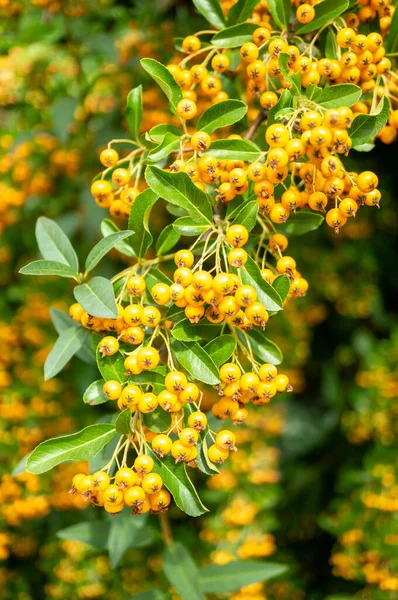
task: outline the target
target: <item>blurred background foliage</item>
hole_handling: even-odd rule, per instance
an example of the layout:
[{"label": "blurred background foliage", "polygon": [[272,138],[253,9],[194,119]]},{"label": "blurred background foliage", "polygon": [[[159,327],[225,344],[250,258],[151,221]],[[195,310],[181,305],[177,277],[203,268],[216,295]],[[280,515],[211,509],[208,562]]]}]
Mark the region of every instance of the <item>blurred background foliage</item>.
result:
[{"label": "blurred background foliage", "polygon": [[[140,57],[150,56],[166,62],[173,57],[173,39],[202,27],[201,18],[193,14],[188,1],[119,2],[110,0],[0,0],[0,233],[0,312],[0,599],[25,600],[51,598],[122,600],[155,586],[167,587],[159,558],[164,547],[156,524],[147,526],[141,540],[136,538],[113,570],[99,528],[93,546],[81,542],[89,540],[83,526],[71,541],[68,528],[97,518],[94,510],[68,494],[71,471],[67,464],[40,477],[24,473],[11,477],[13,466],[43,439],[77,429],[92,419],[92,410],[81,402],[82,393],[95,372],[94,364],[73,361],[64,375],[43,383],[42,365],[56,334],[50,320],[50,306],[66,309],[72,292],[64,281],[23,278],[15,274],[21,265],[36,257],[34,226],[39,214],[56,219],[77,245],[82,257],[99,237],[103,212],[92,202],[88,184],[99,169],[98,153],[109,139],[125,137],[123,106],[130,88],[145,83],[143,131],[168,119],[166,104],[138,66]],[[397,466],[398,388],[398,325],[395,310],[398,287],[396,271],[398,216],[394,195],[398,183],[393,148],[378,143],[371,155],[352,153],[350,161],[379,174],[383,195],[380,211],[369,211],[349,223],[337,237],[325,227],[302,238],[293,238],[290,246],[311,286],[307,298],[289,303],[283,317],[269,324],[272,336],[282,349],[295,393],[254,413],[238,432],[240,451],[207,485],[197,474],[196,482],[211,512],[202,519],[190,520],[174,507],[170,511],[173,535],[188,547],[198,563],[226,563],[234,558],[270,558],[290,565],[290,574],[278,581],[251,585],[230,597],[234,600],[345,600],[352,598],[379,600],[398,598],[398,471]],[[115,251],[102,269],[109,274],[125,259]],[[164,226],[161,214],[155,227]]]}]

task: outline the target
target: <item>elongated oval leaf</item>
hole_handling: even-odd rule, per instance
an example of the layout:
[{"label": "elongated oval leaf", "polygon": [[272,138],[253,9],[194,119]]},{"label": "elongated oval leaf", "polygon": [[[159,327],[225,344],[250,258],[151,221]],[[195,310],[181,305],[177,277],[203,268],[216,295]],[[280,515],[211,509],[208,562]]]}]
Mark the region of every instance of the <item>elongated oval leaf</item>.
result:
[{"label": "elongated oval leaf", "polygon": [[178,361],[195,379],[211,385],[216,385],[220,381],[219,379],[218,370],[212,359],[202,347],[196,342],[185,343],[174,340],[172,343],[172,348]]},{"label": "elongated oval leaf", "polygon": [[197,130],[206,131],[209,135],[219,128],[226,127],[231,125],[242,119],[245,115],[247,111],[247,105],[243,102],[239,100],[227,100],[213,105],[206,109],[199,118],[197,125]]},{"label": "elongated oval leaf", "polygon": [[30,263],[19,270],[19,273],[26,275],[45,276],[55,276],[53,275],[69,278],[74,278],[78,275],[77,271],[73,271],[73,269],[69,266],[64,263],[57,262],[52,260],[38,260]]},{"label": "elongated oval leaf", "polygon": [[139,129],[141,124],[143,107],[142,102],[142,84],[131,90],[127,96],[127,100],[125,112],[126,120],[130,131],[134,139],[138,140],[139,134]]},{"label": "elongated oval leaf", "polygon": [[198,236],[202,234],[209,229],[208,221],[202,224],[197,224],[194,219],[188,216],[176,219],[172,225],[176,233],[181,236],[185,236],[189,237]]},{"label": "elongated oval leaf", "polygon": [[97,334],[93,334],[92,339],[94,349],[96,353],[96,359],[98,368],[102,376],[105,381],[114,380],[119,381],[120,383],[125,381],[124,372],[125,372],[124,365],[124,358],[120,352],[115,353],[114,355],[102,357],[100,351],[99,353],[98,344],[102,337]]},{"label": "elongated oval leaf", "polygon": [[295,213],[290,215],[288,221],[277,228],[284,233],[290,235],[302,235],[318,228],[324,222],[324,217],[317,212],[312,212],[308,210],[300,210]]},{"label": "elongated oval leaf", "polygon": [[283,359],[282,353],[276,344],[267,338],[263,330],[258,327],[253,327],[253,329],[245,334],[239,330],[237,334],[243,344],[250,343],[253,353],[264,362],[279,365]]},{"label": "elongated oval leaf", "polygon": [[[207,475],[211,476],[219,473],[219,469],[211,462],[208,456],[208,439],[211,445],[212,441],[209,435],[209,427],[207,426],[205,430],[201,432],[197,444],[197,448],[198,454],[195,460],[198,468]],[[197,410],[195,406],[189,403],[184,406],[184,423],[185,427],[189,426],[188,420],[190,415]]]},{"label": "elongated oval leaf", "polygon": [[396,53],[398,50],[398,12],[395,10],[392,18],[387,37],[384,40],[383,45],[387,53]]},{"label": "elongated oval leaf", "polygon": [[73,327],[77,328],[81,325],[75,321],[66,313],[51,306],[50,310],[50,314],[52,322],[58,334],[60,334],[67,329],[73,326]]},{"label": "elongated oval leaf", "polygon": [[258,3],[258,0],[239,0],[228,10],[228,26],[240,23],[244,23],[251,15],[255,7]]},{"label": "elongated oval leaf", "polygon": [[74,326],[69,327],[71,328],[66,329],[61,333],[46,359],[44,366],[44,377],[46,381],[58,374],[69,361],[72,357],[82,346],[89,336],[89,332],[82,328],[77,328]]},{"label": "elongated oval leaf", "polygon": [[78,259],[75,251],[70,241],[63,231],[56,222],[45,217],[40,217],[37,222],[35,234],[38,245],[43,258],[47,260],[59,262],[69,266],[73,272],[77,272],[79,268]]},{"label": "elongated oval leaf", "polygon": [[213,324],[209,322],[203,322],[196,324],[191,323],[188,319],[184,319],[175,325],[171,331],[171,335],[177,340],[191,342],[189,341],[211,340],[218,336],[221,329],[221,325]]},{"label": "elongated oval leaf", "polygon": [[198,495],[196,490],[187,474],[185,464],[176,464],[173,458],[169,455],[161,459],[148,447],[148,453],[155,460],[154,472],[158,473],[162,477],[165,487],[169,490],[173,497],[175,504],[184,512],[189,516],[196,517],[209,511],[202,503]]},{"label": "elongated oval leaf", "polygon": [[203,347],[204,349],[211,357],[216,366],[219,367],[226,362],[232,355],[236,348],[236,339],[231,335],[227,334],[219,337],[211,341]]},{"label": "elongated oval leaf", "polygon": [[270,13],[277,25],[282,28],[287,28],[290,18],[292,7],[290,0],[267,0],[267,6]]},{"label": "elongated oval leaf", "polygon": [[147,135],[148,135],[149,139],[159,143],[163,140],[166,134],[169,133],[173,134],[177,137],[181,137],[182,133],[183,132],[174,125],[168,124],[159,124],[150,129]]},{"label": "elongated oval leaf", "polygon": [[157,254],[161,256],[167,254],[178,242],[181,236],[174,228],[172,223],[164,228],[160,234],[157,240],[156,244],[156,248]]},{"label": "elongated oval leaf", "polygon": [[114,425],[107,423],[99,423],[101,424],[91,425],[78,432],[68,435],[50,439],[38,445],[28,458],[27,465],[27,471],[34,474],[39,474],[47,471],[59,464],[66,461],[86,461],[92,458],[112,439],[116,432]]},{"label": "elongated oval leaf", "polygon": [[[146,169],[145,175],[147,183],[157,195],[187,211],[190,217],[195,220],[196,224],[206,224],[210,227],[212,223],[212,211],[208,196],[195,185],[187,174],[182,172],[176,173],[169,173],[155,166],[151,166]],[[130,228],[134,228],[129,224]]]},{"label": "elongated oval leaf", "polygon": [[84,393],[83,398],[83,402],[87,404],[94,405],[101,404],[107,402],[107,398],[105,397],[103,391],[103,387],[105,382],[104,378],[91,383],[88,387]]},{"label": "elongated oval leaf", "polygon": [[163,566],[165,575],[170,583],[184,600],[205,600],[201,592],[199,586],[199,572],[193,559],[186,549],[180,544],[174,542],[167,547],[163,556]]},{"label": "elongated oval leaf", "polygon": [[358,102],[362,95],[362,91],[359,86],[351,84],[340,84],[324,87],[320,92],[313,95],[312,100],[327,109],[336,108],[343,106],[351,107],[357,102]]},{"label": "elongated oval leaf", "polygon": [[225,19],[221,7],[219,0],[192,0],[196,8],[201,15],[210,23],[219,29],[225,28]]},{"label": "elongated oval leaf", "polygon": [[86,273],[92,270],[100,261],[111,249],[117,245],[117,243],[130,236],[133,232],[129,230],[112,233],[106,237],[105,237],[96,244],[89,253],[86,260],[85,267]]},{"label": "elongated oval leaf", "polygon": [[263,279],[259,268],[253,259],[249,256],[245,266],[240,270],[242,282],[245,284],[251,285],[256,289],[257,295],[257,300],[263,303],[267,310],[272,311],[278,311],[282,309],[282,301],[275,289],[267,282]]},{"label": "elongated oval leaf", "polygon": [[170,153],[178,149],[180,145],[180,136],[177,136],[172,133],[166,133],[162,141],[152,150],[147,154],[148,161],[152,162],[156,162],[160,161],[169,156]]},{"label": "elongated oval leaf", "polygon": [[[120,231],[118,227],[109,219],[104,219],[101,223],[101,232],[104,238],[105,238],[115,233]],[[115,244],[114,248],[120,253],[131,257],[135,257],[135,254],[129,243],[125,241],[120,241]]]},{"label": "elongated oval leaf", "polygon": [[256,222],[258,211],[258,204],[256,200],[252,200],[245,203],[234,219],[233,218],[232,224],[236,223],[237,224],[244,225],[248,231],[252,230],[256,224]]},{"label": "elongated oval leaf", "polygon": [[107,547],[107,543],[110,526],[108,522],[104,521],[92,521],[90,522],[84,521],[57,531],[56,535],[61,539],[78,541],[98,548],[104,549]]},{"label": "elongated oval leaf", "polygon": [[162,433],[167,432],[170,428],[172,420],[171,414],[165,411],[159,407],[154,412],[146,414],[143,417],[144,423],[147,428],[152,431],[158,433]]},{"label": "elongated oval leaf", "polygon": [[229,27],[222,30],[213,36],[211,40],[212,45],[223,48],[234,48],[242,46],[245,42],[251,42],[253,33],[256,29],[256,25],[249,23],[241,23]]},{"label": "elongated oval leaf", "polygon": [[124,409],[118,416],[115,422],[115,427],[117,432],[121,434],[126,434],[130,433],[131,429],[131,412],[129,408]]},{"label": "elongated oval leaf", "polygon": [[131,238],[130,243],[137,258],[142,258],[145,254],[151,244],[153,239],[149,229],[148,223],[151,210],[159,196],[150,189],[146,189],[137,196],[134,202],[134,206],[130,213],[129,220],[129,227],[134,233]]},{"label": "elongated oval leaf", "polygon": [[145,58],[140,61],[141,65],[157,83],[169,100],[174,112],[176,112],[176,106],[183,97],[180,87],[178,86],[173,77],[166,67],[154,59],[150,58]]},{"label": "elongated oval leaf", "polygon": [[339,16],[349,7],[349,0],[322,0],[324,1],[315,6],[315,17],[311,22],[303,25],[297,29],[296,33],[300,35],[318,30],[327,24],[332,22],[335,18]]},{"label": "elongated oval leaf", "polygon": [[282,274],[277,277],[276,277],[272,283],[272,285],[276,290],[284,303],[289,293],[290,289],[290,283],[289,279],[286,274]]},{"label": "elongated oval leaf", "polygon": [[86,312],[95,317],[104,318],[117,318],[118,314],[112,284],[108,279],[101,277],[95,277],[88,282],[88,283],[77,286],[74,290],[74,295],[78,303],[79,302]]},{"label": "elongated oval leaf", "polygon": [[156,539],[155,532],[148,523],[148,514],[140,515],[135,515],[133,519],[130,511],[127,507],[113,519],[111,523],[107,542],[107,546],[111,567],[115,568],[118,564],[128,548],[142,548],[154,543]]},{"label": "elongated oval leaf", "polygon": [[288,567],[284,565],[273,563],[254,561],[235,561],[222,565],[208,565],[199,569],[199,585],[203,593],[208,594],[216,594],[229,592],[233,592],[244,586],[278,577],[287,572]]},{"label": "elongated oval leaf", "polygon": [[369,114],[363,114],[356,116],[349,131],[352,142],[354,148],[361,145],[371,142],[372,140],[387,122],[390,112],[390,103],[388,97],[384,96],[379,103],[373,113]]},{"label": "elongated oval leaf", "polygon": [[212,143],[209,152],[211,155],[216,157],[221,160],[241,160],[251,162],[255,161],[260,157],[261,152],[257,145],[250,141],[244,140],[227,139],[225,140],[217,140]]}]

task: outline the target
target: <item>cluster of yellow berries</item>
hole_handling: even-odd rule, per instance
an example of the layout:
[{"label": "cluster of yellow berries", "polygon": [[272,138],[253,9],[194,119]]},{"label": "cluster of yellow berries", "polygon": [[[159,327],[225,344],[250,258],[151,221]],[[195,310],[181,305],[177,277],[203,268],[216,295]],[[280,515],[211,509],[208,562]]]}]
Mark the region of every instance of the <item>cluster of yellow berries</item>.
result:
[{"label": "cluster of yellow berries", "polygon": [[96,506],[103,506],[106,511],[112,514],[118,514],[126,505],[132,509],[133,514],[142,514],[151,510],[155,512],[161,512],[167,509],[171,499],[169,492],[163,488],[163,482],[160,475],[153,472],[154,462],[150,456],[142,454],[135,459],[133,468],[123,466],[116,471],[114,477],[110,477],[106,470],[95,472],[92,476],[81,473],[76,474],[72,480],[71,494],[79,493],[85,501],[89,501]]},{"label": "cluster of yellow berries", "polygon": [[270,402],[271,398],[278,393],[291,392],[293,389],[289,382],[288,376],[282,373],[278,374],[278,370],[276,366],[268,363],[263,364],[254,372],[250,371],[242,374],[241,368],[236,363],[226,363],[220,369],[219,374],[221,382],[218,387],[219,395],[223,397],[212,406],[212,413],[218,418],[223,420],[231,418],[235,424],[242,423],[248,417],[248,412],[245,405],[251,402],[255,405],[262,406]]}]

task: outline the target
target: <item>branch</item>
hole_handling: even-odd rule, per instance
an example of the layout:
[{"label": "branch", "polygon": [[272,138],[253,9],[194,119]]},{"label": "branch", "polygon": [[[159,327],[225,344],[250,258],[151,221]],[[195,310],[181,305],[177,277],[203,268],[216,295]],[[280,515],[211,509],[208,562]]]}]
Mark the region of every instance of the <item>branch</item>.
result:
[{"label": "branch", "polygon": [[254,120],[249,128],[243,136],[243,139],[250,140],[253,138],[256,132],[266,117],[267,117],[268,113],[264,108],[261,108],[255,120]]}]

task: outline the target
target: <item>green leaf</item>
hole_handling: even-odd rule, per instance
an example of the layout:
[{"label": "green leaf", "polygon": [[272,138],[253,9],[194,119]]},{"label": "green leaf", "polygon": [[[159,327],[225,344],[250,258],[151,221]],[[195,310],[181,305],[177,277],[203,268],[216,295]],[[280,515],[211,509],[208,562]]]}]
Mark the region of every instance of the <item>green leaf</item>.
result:
[{"label": "green leaf", "polygon": [[232,355],[236,348],[236,340],[232,335],[226,334],[227,335],[222,335],[206,344],[204,347],[204,349],[212,359],[216,366],[219,367],[226,362]]},{"label": "green leaf", "polygon": [[292,6],[290,0],[267,0],[267,6],[270,13],[273,19],[277,25],[283,29],[287,28],[290,18]]},{"label": "green leaf", "polygon": [[278,59],[278,63],[282,74],[285,79],[290,85],[290,90],[293,96],[298,96],[301,92],[301,77],[299,73],[290,74],[290,69],[288,63],[290,59],[290,55],[286,53],[281,53]]},{"label": "green leaf", "polygon": [[142,118],[143,105],[142,100],[142,85],[139,85],[131,90],[127,96],[127,100],[125,112],[126,119],[128,127],[134,139],[137,140],[139,137],[139,129],[141,124]]},{"label": "green leaf", "polygon": [[211,135],[216,129],[229,126],[240,120],[246,115],[247,109],[247,105],[243,102],[239,100],[226,100],[213,105],[205,110],[200,117],[196,126],[197,131],[204,131]]},{"label": "green leaf", "polygon": [[259,268],[253,259],[249,256],[245,266],[240,271],[242,283],[253,286],[256,290],[257,294],[257,300],[263,303],[267,310],[276,312],[282,309],[282,301],[275,289],[267,282],[263,278]]},{"label": "green leaf", "polygon": [[[209,460],[208,453],[208,445],[207,441],[209,437],[209,427],[207,426],[205,430],[201,432],[197,444],[197,448],[198,454],[196,460],[197,467],[206,474],[210,476],[219,473],[219,469]],[[191,414],[197,410],[195,406],[189,403],[184,405],[184,423],[185,427],[189,427],[188,419]],[[209,442],[212,443],[212,440]]]},{"label": "green leaf", "polygon": [[156,142],[162,142],[166,134],[169,133],[173,134],[178,137],[181,137],[182,133],[180,129],[174,125],[166,124],[160,124],[153,127],[147,134],[150,139]]},{"label": "green leaf", "polygon": [[[80,324],[73,320],[68,314],[53,307],[50,307],[50,313],[51,319],[58,334],[62,334],[65,330],[71,327],[79,328]],[[95,363],[95,355],[92,349],[89,338],[88,336],[83,343],[82,347],[76,352],[76,356],[80,359],[89,364]]]},{"label": "green leaf", "polygon": [[161,433],[167,432],[170,428],[172,420],[171,414],[165,411],[159,407],[154,412],[143,415],[144,425],[149,429],[154,432]]},{"label": "green leaf", "polygon": [[357,102],[358,102],[362,95],[362,91],[360,87],[352,84],[338,84],[320,88],[316,87],[315,91],[310,98],[325,109],[337,108],[343,106],[351,107]]},{"label": "green leaf", "polygon": [[211,40],[212,45],[222,48],[233,48],[242,46],[244,43],[252,41],[252,35],[256,28],[256,25],[249,23],[242,23],[223,29],[214,35]]},{"label": "green leaf", "polygon": [[47,471],[59,464],[66,461],[73,461],[90,460],[112,439],[116,432],[114,425],[107,423],[101,423],[99,424],[91,425],[80,431],[72,434],[50,439],[39,444],[33,451],[29,457],[27,463],[27,471],[34,474],[39,474]]},{"label": "green leaf", "polygon": [[325,49],[325,58],[332,59],[334,60],[339,58],[338,57],[339,47],[337,43],[336,34],[332,31],[328,31],[326,38]]},{"label": "green leaf", "polygon": [[[115,233],[120,231],[118,227],[109,219],[104,219],[101,224],[101,232],[104,238],[105,238]],[[135,257],[135,254],[129,243],[124,241],[120,241],[115,244],[114,248],[119,252],[124,255],[131,257]]]},{"label": "green leaf", "polygon": [[197,224],[193,218],[187,216],[176,219],[172,225],[176,233],[180,236],[185,236],[189,237],[201,235],[209,229],[209,225],[207,223],[201,224]]},{"label": "green leaf", "polygon": [[115,423],[115,427],[117,432],[123,435],[127,434],[131,432],[131,412],[129,408],[125,408],[117,417]]},{"label": "green leaf", "polygon": [[181,99],[183,98],[181,90],[170,73],[164,65],[152,58],[143,58],[140,62],[145,71],[153,78],[168,98],[173,109],[176,113],[176,106]]},{"label": "green leaf", "polygon": [[95,317],[104,318],[117,318],[118,314],[114,294],[113,287],[110,281],[103,277],[94,277],[87,283],[74,287],[74,295],[76,300],[84,309],[87,313]]},{"label": "green leaf", "polygon": [[31,453],[25,455],[14,467],[11,473],[11,474],[14,478],[17,475],[26,471],[27,461]]},{"label": "green leaf", "polygon": [[273,281],[272,285],[276,290],[281,298],[283,303],[285,301],[289,293],[290,289],[290,283],[289,279],[286,274],[282,274],[277,277]]},{"label": "green leaf", "polygon": [[162,141],[152,150],[148,153],[147,157],[149,161],[155,163],[160,161],[169,156],[170,153],[180,148],[180,142],[181,132],[179,136],[177,136],[172,133],[166,133]]},{"label": "green leaf", "polygon": [[172,223],[164,228],[160,234],[157,240],[156,245],[156,251],[159,256],[165,255],[177,244],[180,239],[180,235],[174,228]]},{"label": "green leaf", "polygon": [[302,235],[318,228],[323,222],[324,218],[321,214],[307,210],[301,210],[290,215],[288,221],[284,224],[277,227],[284,233],[290,235]]},{"label": "green leaf", "polygon": [[[148,184],[156,194],[172,204],[174,204],[187,211],[190,217],[199,225],[205,225],[212,226],[212,208],[208,196],[195,185],[187,174],[182,172],[174,173],[167,172],[155,166],[150,166],[146,168],[145,176]],[[137,199],[134,204],[136,206]]]},{"label": "green leaf", "polygon": [[158,199],[158,195],[154,193],[151,189],[146,189],[137,196],[134,202],[134,206],[130,213],[129,220],[129,227],[134,233],[131,238],[130,243],[137,258],[143,258],[153,240],[152,235],[149,229],[149,217],[153,206]]},{"label": "green leaf", "polygon": [[76,328],[74,325],[69,328],[64,330],[59,336],[47,357],[44,366],[44,379],[47,380],[58,374],[82,346],[89,336],[89,332],[82,328]]},{"label": "green leaf", "polygon": [[39,249],[44,259],[51,261],[59,262],[69,266],[74,273],[78,272],[79,268],[78,259],[75,251],[68,238],[56,222],[45,217],[40,217],[36,224],[35,234]]},{"label": "green leaf", "polygon": [[114,355],[102,357],[99,351],[98,346],[101,336],[95,334],[92,336],[93,340],[93,346],[96,352],[97,366],[102,376],[105,381],[114,380],[118,381],[121,383],[125,381],[124,372],[125,372],[124,365],[124,358],[120,352],[115,353]]},{"label": "green leaf", "polygon": [[191,342],[189,341],[211,340],[218,336],[221,330],[221,325],[213,324],[209,322],[201,322],[197,325],[192,323],[187,319],[182,320],[173,327],[170,334],[177,340]]},{"label": "green leaf", "polygon": [[157,589],[148,590],[139,594],[135,595],[129,599],[127,600],[170,600],[170,595],[165,593],[160,590],[156,588]]},{"label": "green leaf", "polygon": [[248,340],[249,340],[253,353],[264,362],[276,365],[281,364],[283,357],[281,352],[277,345],[267,338],[261,327],[254,326],[252,330],[246,332],[246,337],[242,331],[237,331],[237,334],[241,341],[246,345]]},{"label": "green leaf", "polygon": [[219,0],[192,0],[195,6],[198,11],[206,20],[217,28],[221,29],[225,27],[225,18],[223,14]]},{"label": "green leaf", "polygon": [[229,26],[234,24],[243,23],[250,17],[258,3],[258,0],[238,0],[230,9],[228,13],[228,19],[227,23]]},{"label": "green leaf", "polygon": [[199,572],[197,567],[191,556],[185,548],[181,544],[174,542],[167,547],[163,556],[163,566],[164,572],[169,582],[175,589],[180,596],[185,600],[205,600],[199,588]]},{"label": "green leaf", "polygon": [[141,515],[132,515],[130,510],[125,508],[122,512],[116,515],[111,521],[107,545],[111,567],[113,569],[118,565],[128,548],[140,548],[145,547],[151,544],[155,541],[155,535],[154,531],[148,524],[147,514]]},{"label": "green leaf", "polygon": [[375,147],[375,144],[371,142],[367,143],[366,143],[355,146],[354,150],[357,152],[368,152],[372,151]]},{"label": "green leaf", "polygon": [[389,31],[387,37],[383,40],[383,45],[387,53],[396,53],[398,50],[398,14],[397,10],[395,10],[389,27]]},{"label": "green leaf", "polygon": [[74,98],[66,96],[62,97],[58,97],[53,103],[51,109],[51,116],[55,133],[62,143],[64,143],[68,140],[69,134],[69,127],[73,120],[75,111],[78,104],[78,101]]},{"label": "green leaf", "polygon": [[258,582],[266,581],[273,578],[278,577],[287,572],[288,568],[287,566],[274,563],[244,560],[246,561],[235,561],[222,565],[210,564],[199,569],[199,585],[203,593],[208,594],[216,594],[236,591],[242,587]]},{"label": "green leaf", "polygon": [[300,35],[321,29],[323,27],[329,23],[333,22],[335,18],[341,15],[349,7],[349,0],[322,0],[324,1],[314,6],[315,12],[315,17],[311,22],[303,25],[296,30],[296,34]]},{"label": "green leaf", "polygon": [[30,263],[19,270],[19,273],[26,275],[45,276],[51,276],[55,275],[68,278],[76,278],[78,274],[77,271],[73,271],[71,267],[63,263],[58,262],[50,260],[38,260]]},{"label": "green leaf", "polygon": [[276,122],[276,117],[278,113],[282,110],[286,108],[291,108],[293,104],[293,99],[292,95],[289,90],[284,90],[281,95],[276,105],[269,111],[267,121],[267,126],[269,126]]},{"label": "green leaf", "polygon": [[83,398],[84,403],[91,405],[96,405],[101,404],[107,402],[107,400],[103,392],[103,386],[105,382],[104,378],[93,382],[89,385],[84,393]]},{"label": "green leaf", "polygon": [[349,131],[349,135],[352,141],[353,148],[371,142],[372,140],[387,122],[390,114],[390,103],[388,97],[384,96],[379,103],[373,113],[369,114],[362,114],[355,117]]},{"label": "green leaf", "polygon": [[97,521],[86,521],[64,528],[56,532],[57,537],[61,539],[78,541],[88,545],[103,549],[107,548],[108,537],[110,526],[108,522],[96,520]]},{"label": "green leaf", "polygon": [[216,157],[220,160],[240,160],[250,162],[256,161],[260,157],[261,152],[257,145],[252,142],[247,140],[226,139],[224,140],[217,140],[212,143],[208,153],[211,155]]},{"label": "green leaf", "polygon": [[176,464],[173,458],[169,455],[161,459],[148,447],[148,452],[155,462],[153,471],[157,473],[162,477],[165,487],[169,490],[173,497],[175,504],[184,512],[189,516],[196,517],[209,511],[202,503],[195,488],[192,483],[187,474],[185,464]]},{"label": "green leaf", "polygon": [[212,359],[202,347],[196,342],[185,343],[174,340],[172,343],[172,348],[178,361],[188,372],[194,378],[202,382],[211,385],[219,384],[219,379],[218,370]]},{"label": "green leaf", "polygon": [[248,231],[252,230],[256,224],[256,222],[258,211],[258,204],[256,200],[246,202],[233,220],[232,223],[240,224],[245,226]]},{"label": "green leaf", "polygon": [[86,260],[85,265],[85,269],[86,273],[92,270],[109,251],[116,246],[117,243],[126,238],[130,236],[133,232],[129,230],[112,233],[106,237],[105,237],[96,244],[89,253]]}]

